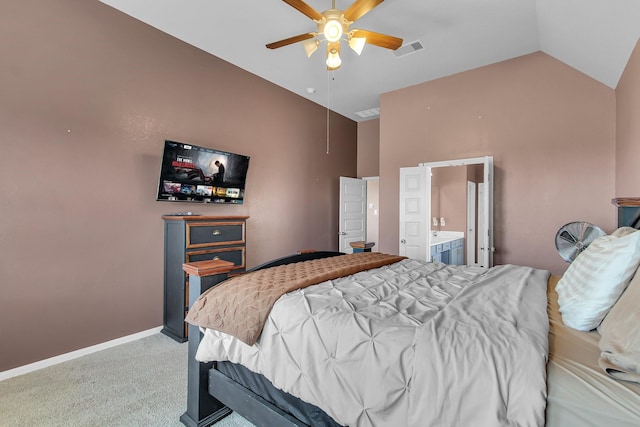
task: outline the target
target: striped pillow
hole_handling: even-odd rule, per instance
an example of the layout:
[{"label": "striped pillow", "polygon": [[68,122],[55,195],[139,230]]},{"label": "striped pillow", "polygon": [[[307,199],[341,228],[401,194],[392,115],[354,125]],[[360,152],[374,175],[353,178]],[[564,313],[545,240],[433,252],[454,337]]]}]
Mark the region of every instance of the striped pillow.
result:
[{"label": "striped pillow", "polygon": [[621,227],[610,235],[597,238],[574,260],[556,286],[560,310],[564,324],[577,330],[588,331],[597,327],[628,285],[640,263],[640,233],[632,227]]}]

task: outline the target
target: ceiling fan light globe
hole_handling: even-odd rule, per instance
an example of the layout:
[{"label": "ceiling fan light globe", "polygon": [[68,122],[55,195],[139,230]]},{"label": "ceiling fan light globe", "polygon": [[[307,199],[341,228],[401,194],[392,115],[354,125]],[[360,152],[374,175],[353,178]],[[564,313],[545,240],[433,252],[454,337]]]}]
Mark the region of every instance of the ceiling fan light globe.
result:
[{"label": "ceiling fan light globe", "polygon": [[328,68],[333,69],[340,67],[341,63],[341,59],[337,50],[333,49],[327,54],[326,64]]},{"label": "ceiling fan light globe", "polygon": [[328,42],[334,42],[339,41],[343,33],[343,29],[342,24],[338,21],[333,19],[326,22],[323,32],[324,36]]},{"label": "ceiling fan light globe", "polygon": [[354,37],[350,38],[348,43],[350,48],[356,52],[359,56],[361,54],[366,43],[366,38],[362,37]]},{"label": "ceiling fan light globe", "polygon": [[302,43],[305,51],[308,58],[318,49],[319,42],[318,41],[314,39],[315,40],[307,40]]}]

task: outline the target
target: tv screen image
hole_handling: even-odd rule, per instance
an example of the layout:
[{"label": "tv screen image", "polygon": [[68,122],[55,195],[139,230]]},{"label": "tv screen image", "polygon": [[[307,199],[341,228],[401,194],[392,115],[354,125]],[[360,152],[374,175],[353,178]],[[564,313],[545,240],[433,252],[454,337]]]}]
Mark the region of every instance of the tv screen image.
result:
[{"label": "tv screen image", "polygon": [[178,142],[165,140],[158,190],[157,201],[178,201],[204,203],[219,203],[242,204],[244,200],[245,187],[250,157],[225,151]]}]

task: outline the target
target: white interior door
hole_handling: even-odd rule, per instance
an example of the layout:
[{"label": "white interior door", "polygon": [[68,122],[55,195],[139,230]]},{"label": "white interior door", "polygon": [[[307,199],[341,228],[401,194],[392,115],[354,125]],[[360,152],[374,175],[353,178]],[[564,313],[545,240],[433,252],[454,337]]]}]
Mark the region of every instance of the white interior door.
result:
[{"label": "white interior door", "polygon": [[400,207],[399,254],[415,259],[430,260],[429,240],[430,232],[430,223],[429,219],[431,207],[431,183],[430,174],[431,168],[423,166],[400,168],[400,189],[399,193]]},{"label": "white interior door", "polygon": [[[484,189],[482,196],[478,195],[479,203],[479,217],[486,218],[481,228],[478,224],[478,240],[482,234],[484,251],[478,254],[478,262],[485,267],[493,267],[493,254],[495,250],[493,236],[493,179],[494,175],[493,166],[493,156],[485,156],[483,184]],[[480,203],[482,203],[482,209],[480,209]]]},{"label": "white interior door", "polygon": [[492,267],[493,265],[493,254],[495,251],[493,244],[493,157],[487,155],[484,166],[484,180],[485,184],[484,201],[485,207],[483,213],[487,219],[486,224],[486,229],[481,231],[487,236],[487,251],[484,257],[485,266]]},{"label": "white interior door", "polygon": [[340,177],[340,192],[339,203],[340,207],[339,220],[339,251],[346,253],[353,253],[353,249],[350,245],[351,242],[362,241],[366,240],[366,180],[346,177]]},{"label": "white interior door", "polygon": [[[482,230],[486,230],[485,219],[484,215],[478,215],[478,232],[477,247],[478,265],[485,267],[488,265],[485,258],[487,251],[486,252],[487,244],[487,236]],[[485,206],[485,183],[478,183],[478,211],[483,213]]]},{"label": "white interior door", "polygon": [[476,191],[476,183],[471,181],[467,181],[467,222],[466,245],[466,265],[472,265],[476,264],[476,220],[477,214]]}]

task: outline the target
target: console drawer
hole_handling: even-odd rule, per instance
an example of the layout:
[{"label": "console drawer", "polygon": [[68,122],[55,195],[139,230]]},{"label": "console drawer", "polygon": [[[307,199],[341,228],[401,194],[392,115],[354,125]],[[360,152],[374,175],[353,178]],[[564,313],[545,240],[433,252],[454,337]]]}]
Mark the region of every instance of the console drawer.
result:
[{"label": "console drawer", "polygon": [[200,223],[187,223],[186,246],[188,249],[209,246],[239,244],[245,242],[245,237],[244,222],[204,222]]},{"label": "console drawer", "polygon": [[245,268],[245,247],[233,247],[229,248],[212,249],[197,251],[190,251],[186,253],[186,263],[193,262],[218,259],[234,263],[233,270],[241,269]]}]

